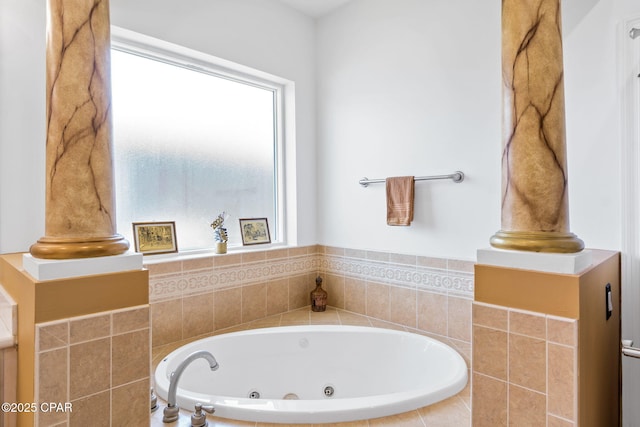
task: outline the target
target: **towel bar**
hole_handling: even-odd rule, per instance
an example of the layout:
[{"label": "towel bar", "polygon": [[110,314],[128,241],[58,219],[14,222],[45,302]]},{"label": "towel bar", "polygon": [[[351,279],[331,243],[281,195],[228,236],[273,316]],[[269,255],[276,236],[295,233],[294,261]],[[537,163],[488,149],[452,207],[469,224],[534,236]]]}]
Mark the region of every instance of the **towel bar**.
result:
[{"label": "towel bar", "polygon": [[[450,179],[457,183],[461,183],[464,179],[464,173],[460,171],[456,171],[455,173],[447,175],[423,176],[418,176],[414,177],[414,181],[432,180],[445,179]],[[367,177],[363,177],[358,183],[364,187],[368,187],[369,184],[376,183],[384,183],[387,179],[368,179]]]}]

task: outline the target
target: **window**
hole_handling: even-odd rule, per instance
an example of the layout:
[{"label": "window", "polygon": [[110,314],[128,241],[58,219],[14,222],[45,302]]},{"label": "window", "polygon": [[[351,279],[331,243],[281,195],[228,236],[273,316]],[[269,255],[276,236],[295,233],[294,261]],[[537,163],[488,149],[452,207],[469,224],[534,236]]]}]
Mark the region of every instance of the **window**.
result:
[{"label": "window", "polygon": [[112,43],[112,80],[114,161],[118,231],[132,241],[131,223],[143,221],[175,221],[179,250],[211,249],[214,243],[213,232],[209,225],[223,210],[230,215],[225,223],[229,236],[229,246],[241,245],[239,218],[268,217],[272,243],[284,241],[282,190],[283,170],[282,111],[284,84],[248,74],[246,69],[236,72],[215,63],[215,59],[184,49],[178,53],[115,39]]}]

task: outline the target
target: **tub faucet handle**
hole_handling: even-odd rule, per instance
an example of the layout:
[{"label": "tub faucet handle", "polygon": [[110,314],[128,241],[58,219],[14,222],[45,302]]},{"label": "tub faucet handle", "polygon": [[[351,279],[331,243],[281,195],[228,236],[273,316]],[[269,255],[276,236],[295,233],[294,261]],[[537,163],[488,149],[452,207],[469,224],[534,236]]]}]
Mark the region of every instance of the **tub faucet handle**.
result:
[{"label": "tub faucet handle", "polygon": [[153,387],[151,387],[150,390],[150,411],[153,412],[158,409],[157,400],[157,396]]},{"label": "tub faucet handle", "polygon": [[215,411],[214,407],[209,405],[203,405],[200,403],[195,403],[195,413],[191,417],[191,427],[207,427],[206,415],[201,411],[204,411],[212,415]]}]

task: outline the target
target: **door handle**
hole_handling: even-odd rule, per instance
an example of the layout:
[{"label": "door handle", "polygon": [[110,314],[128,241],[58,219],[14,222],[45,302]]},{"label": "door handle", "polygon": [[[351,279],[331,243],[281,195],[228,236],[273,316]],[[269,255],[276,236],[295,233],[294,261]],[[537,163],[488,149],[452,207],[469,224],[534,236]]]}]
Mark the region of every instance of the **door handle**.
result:
[{"label": "door handle", "polygon": [[634,341],[630,340],[622,340],[622,354],[626,356],[637,358],[640,358],[640,348],[632,347]]}]

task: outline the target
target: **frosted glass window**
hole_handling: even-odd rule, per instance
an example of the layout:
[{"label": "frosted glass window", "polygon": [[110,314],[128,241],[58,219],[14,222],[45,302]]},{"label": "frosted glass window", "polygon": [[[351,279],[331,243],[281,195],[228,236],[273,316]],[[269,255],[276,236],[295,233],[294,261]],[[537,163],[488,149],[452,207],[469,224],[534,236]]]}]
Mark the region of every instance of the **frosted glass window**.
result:
[{"label": "frosted glass window", "polygon": [[277,90],[259,85],[188,68],[169,62],[112,49],[112,81],[114,150],[118,231],[132,241],[132,222],[175,221],[179,250],[212,248],[214,243],[213,232],[209,225],[221,211],[226,211],[230,216],[225,223],[229,236],[229,246],[241,245],[238,218],[268,217],[272,242],[278,241],[277,210]]}]

